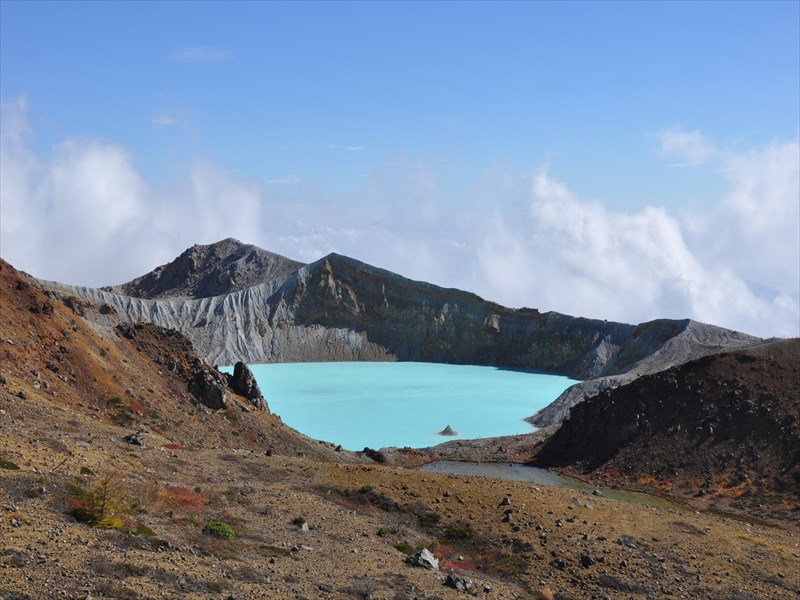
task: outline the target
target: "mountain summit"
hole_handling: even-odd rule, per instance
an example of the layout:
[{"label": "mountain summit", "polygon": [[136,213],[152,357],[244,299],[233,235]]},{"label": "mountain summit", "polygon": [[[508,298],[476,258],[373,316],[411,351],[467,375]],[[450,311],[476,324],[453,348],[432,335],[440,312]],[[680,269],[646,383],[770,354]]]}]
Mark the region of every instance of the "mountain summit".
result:
[{"label": "mountain summit", "polygon": [[206,298],[238,291],[269,281],[281,282],[300,267],[302,263],[239,241],[233,238],[228,238],[212,244],[191,246],[170,263],[158,267],[151,272],[124,284],[102,288],[107,291],[127,296],[146,299],[177,297]]}]

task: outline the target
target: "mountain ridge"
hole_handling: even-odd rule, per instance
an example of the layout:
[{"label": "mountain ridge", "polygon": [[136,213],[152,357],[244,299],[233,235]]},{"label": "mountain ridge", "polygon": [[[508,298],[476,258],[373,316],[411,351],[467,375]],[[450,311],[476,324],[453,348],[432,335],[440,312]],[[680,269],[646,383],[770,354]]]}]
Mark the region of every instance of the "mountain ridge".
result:
[{"label": "mountain ridge", "polygon": [[[123,321],[146,321],[185,333],[199,354],[214,364],[328,361],[415,361],[503,366],[551,372],[583,380],[532,419],[539,427],[563,420],[572,405],[607,388],[626,383],[643,374],[654,372],[721,350],[761,343],[760,338],[693,321],[660,319],[637,325],[545,312],[532,308],[509,309],[469,292],[416,281],[334,252],[306,265],[228,238],[216,244],[190,247],[173,262],[121,286],[99,289],[44,282],[54,291],[111,306]],[[163,297],[144,298],[121,294],[111,290],[126,290]],[[247,256],[261,257],[270,264],[260,271]],[[213,263],[205,275],[193,264]],[[193,289],[196,296],[163,296],[168,293],[180,294]],[[236,290],[245,281],[259,282]],[[222,294],[205,295],[210,289]]]}]

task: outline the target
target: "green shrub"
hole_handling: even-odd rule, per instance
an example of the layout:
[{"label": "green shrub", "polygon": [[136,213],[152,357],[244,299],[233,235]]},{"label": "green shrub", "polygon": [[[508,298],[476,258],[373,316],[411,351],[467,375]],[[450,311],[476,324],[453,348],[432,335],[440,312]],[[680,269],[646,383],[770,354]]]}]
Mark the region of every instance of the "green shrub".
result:
[{"label": "green shrub", "polygon": [[203,533],[222,538],[235,538],[235,533],[231,526],[224,522],[215,520],[209,520],[203,528]]},{"label": "green shrub", "polygon": [[222,588],[220,584],[217,582],[214,581],[210,582],[206,582],[206,586],[209,590],[217,593],[221,593],[222,592]]},{"label": "green shrub", "polygon": [[292,521],[292,525],[293,524],[297,526],[301,526],[306,523],[306,519],[301,516],[297,516],[299,517],[295,517]]},{"label": "green shrub", "polygon": [[80,474],[85,475],[90,475],[90,476],[94,474],[92,470],[89,467],[83,466],[80,469]]},{"label": "green shrub", "polygon": [[388,531],[385,527],[381,527],[377,532],[377,535],[380,537],[385,537],[388,535]]},{"label": "green shrub", "polygon": [[414,548],[404,541],[395,543],[393,547],[406,555],[410,555],[414,553]]},{"label": "green shrub", "polygon": [[9,470],[18,470],[20,469],[19,465],[5,459],[0,459],[0,468],[6,469]]},{"label": "green shrub", "polygon": [[365,484],[367,485],[363,485],[359,490],[359,493],[365,494],[370,492],[373,490],[373,486],[368,484]]}]

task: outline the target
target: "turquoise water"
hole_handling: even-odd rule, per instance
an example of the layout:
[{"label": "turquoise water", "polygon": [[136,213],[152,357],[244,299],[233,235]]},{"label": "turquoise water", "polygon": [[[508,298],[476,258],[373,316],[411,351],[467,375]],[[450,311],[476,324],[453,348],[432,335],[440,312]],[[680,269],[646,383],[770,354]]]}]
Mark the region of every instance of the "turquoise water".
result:
[{"label": "turquoise water", "polygon": [[[530,432],[534,429],[523,419],[551,402],[575,381],[565,377],[520,370],[510,370],[490,367],[404,362],[338,362],[334,363],[294,363],[250,365],[272,412],[280,415],[285,423],[311,437],[339,444],[350,450],[394,446],[426,447],[450,440],[500,436]],[[442,436],[436,434],[448,425],[460,435]]]}]

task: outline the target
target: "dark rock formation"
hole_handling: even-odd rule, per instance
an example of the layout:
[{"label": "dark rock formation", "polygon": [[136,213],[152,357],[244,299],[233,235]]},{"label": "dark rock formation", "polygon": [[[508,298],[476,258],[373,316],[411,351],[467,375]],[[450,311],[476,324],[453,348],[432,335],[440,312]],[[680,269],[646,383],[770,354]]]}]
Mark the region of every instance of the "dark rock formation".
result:
[{"label": "dark rock formation", "polygon": [[386,463],[386,458],[381,451],[377,451],[369,447],[365,447],[363,451],[362,450],[363,454],[372,460],[379,463]]},{"label": "dark rock formation", "polygon": [[703,482],[701,490],[714,489],[723,496],[729,488],[741,506],[762,503],[764,494],[785,493],[800,496],[800,376],[800,339],[774,341],[754,348],[711,355],[653,374],[644,376],[618,388],[606,390],[572,408],[569,417],[538,453],[532,464],[542,467],[572,466],[586,472],[618,473],[635,479],[646,476],[672,481],[677,488]]},{"label": "dark rock formation", "polygon": [[146,434],[142,431],[137,431],[123,437],[124,441],[128,443],[133,445],[144,446],[143,436]]},{"label": "dark rock formation", "polygon": [[442,431],[438,432],[438,435],[447,436],[454,436],[458,435],[458,432],[454,431],[449,424]]},{"label": "dark rock formation", "polygon": [[234,365],[234,374],[228,376],[228,385],[232,391],[244,397],[255,407],[261,410],[269,411],[268,405],[261,392],[257,382],[254,376],[248,367],[243,362],[239,361]]},{"label": "dark rock formation", "polygon": [[469,592],[473,590],[474,586],[473,582],[466,578],[451,572],[446,577],[443,585],[462,592]]},{"label": "dark rock formation", "polygon": [[227,408],[227,379],[224,375],[207,365],[199,365],[189,381],[188,386],[188,390],[202,405],[215,410]]}]

